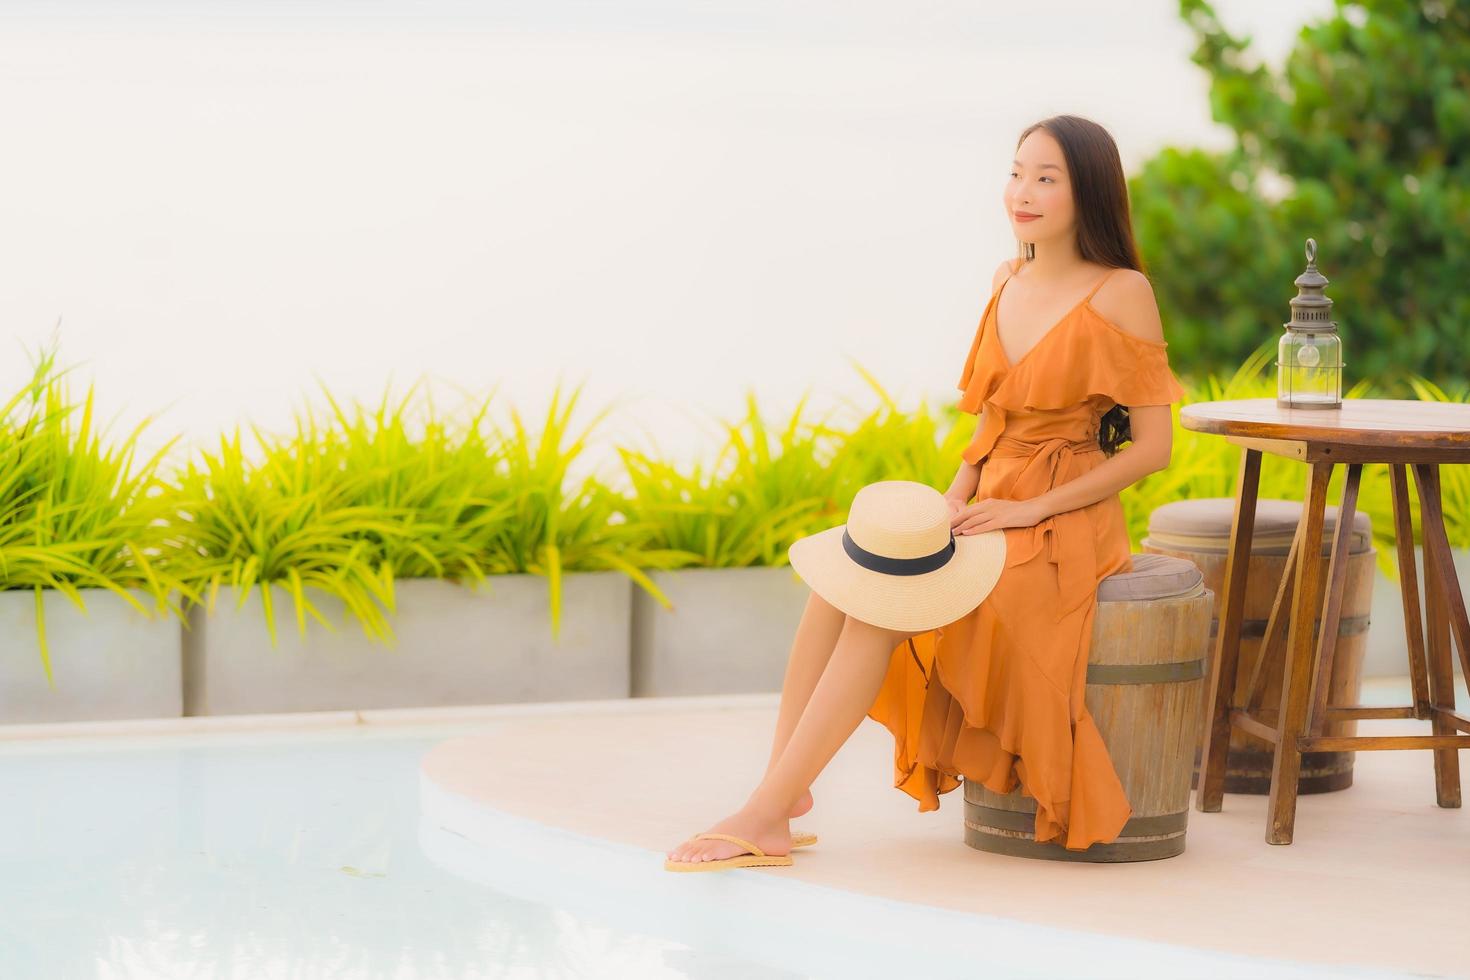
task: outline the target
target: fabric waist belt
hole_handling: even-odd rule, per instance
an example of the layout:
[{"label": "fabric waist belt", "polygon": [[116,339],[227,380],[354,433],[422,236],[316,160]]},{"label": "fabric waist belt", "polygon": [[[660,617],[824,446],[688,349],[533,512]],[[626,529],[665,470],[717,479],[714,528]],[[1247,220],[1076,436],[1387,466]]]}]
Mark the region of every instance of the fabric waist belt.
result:
[{"label": "fabric waist belt", "polygon": [[[1043,552],[1056,569],[1059,598],[1054,618],[1059,622],[1095,598],[1097,560],[1095,534],[1090,518],[1081,508],[1055,514],[1030,527],[1007,529],[1006,566],[1020,564]],[[1019,456],[1030,457],[1022,466],[1008,494],[1013,499],[1030,499],[1058,485],[1060,472],[1076,453],[1103,452],[1096,439],[1070,440],[1059,437],[1037,441],[1002,435],[997,440],[990,455],[1001,457]],[[1061,535],[1077,545],[1078,552],[1072,560],[1062,561]]]},{"label": "fabric waist belt", "polygon": [[991,455],[1000,456],[1028,456],[1040,451],[1055,451],[1064,448],[1074,452],[1102,452],[1102,448],[1095,438],[1072,441],[1059,438],[1030,441],[1017,437],[1003,435],[998,437],[991,451]]}]

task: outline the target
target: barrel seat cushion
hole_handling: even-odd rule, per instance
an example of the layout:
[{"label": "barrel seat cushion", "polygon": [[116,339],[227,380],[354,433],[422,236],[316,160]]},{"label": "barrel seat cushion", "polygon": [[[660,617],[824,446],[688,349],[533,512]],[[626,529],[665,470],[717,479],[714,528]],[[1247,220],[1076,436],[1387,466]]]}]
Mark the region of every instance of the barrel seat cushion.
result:
[{"label": "barrel seat cushion", "polygon": [[[1159,547],[1193,551],[1201,550],[1226,551],[1235,507],[1235,499],[1228,497],[1182,499],[1161,505],[1150,514],[1148,529],[1149,543]],[[1287,554],[1302,514],[1303,504],[1299,501],[1271,498],[1257,498],[1251,552],[1257,554]],[[1349,544],[1349,553],[1358,553],[1371,547],[1371,520],[1367,513],[1355,509]],[[1324,508],[1323,553],[1329,553],[1340,508],[1329,504]]]},{"label": "barrel seat cushion", "polygon": [[1182,558],[1158,553],[1134,553],[1131,557],[1133,567],[1131,571],[1112,574],[1102,579],[1097,589],[1097,601],[1142,601],[1163,599],[1191,592],[1202,584],[1203,574],[1195,562]]}]

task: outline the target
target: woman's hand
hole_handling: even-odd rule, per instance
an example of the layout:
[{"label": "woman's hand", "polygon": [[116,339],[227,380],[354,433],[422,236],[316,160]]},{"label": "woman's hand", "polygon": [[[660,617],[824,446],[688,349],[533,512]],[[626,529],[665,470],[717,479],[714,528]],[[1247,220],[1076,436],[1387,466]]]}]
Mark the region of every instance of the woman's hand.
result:
[{"label": "woman's hand", "polygon": [[952,517],[952,530],[956,535],[973,534],[1009,527],[1026,527],[1034,525],[1047,516],[1033,500],[1013,500],[997,498],[986,498],[958,510]]}]

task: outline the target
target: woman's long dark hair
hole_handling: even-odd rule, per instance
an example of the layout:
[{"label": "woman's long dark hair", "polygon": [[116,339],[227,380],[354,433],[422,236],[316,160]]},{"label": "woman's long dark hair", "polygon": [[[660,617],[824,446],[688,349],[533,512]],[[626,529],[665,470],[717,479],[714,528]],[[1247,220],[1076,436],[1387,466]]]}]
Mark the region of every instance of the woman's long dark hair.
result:
[{"label": "woman's long dark hair", "polygon": [[[1016,148],[1035,130],[1044,129],[1056,139],[1062,150],[1074,191],[1078,249],[1083,259],[1114,268],[1128,268],[1143,272],[1133,235],[1125,178],[1117,146],[1105,128],[1090,120],[1074,115],[1058,115],[1039,121],[1022,131]],[[1100,419],[1099,445],[1110,456],[1132,438],[1127,406],[1116,405]],[[1018,241],[1018,253],[1023,262],[1033,259],[1035,247]]]}]

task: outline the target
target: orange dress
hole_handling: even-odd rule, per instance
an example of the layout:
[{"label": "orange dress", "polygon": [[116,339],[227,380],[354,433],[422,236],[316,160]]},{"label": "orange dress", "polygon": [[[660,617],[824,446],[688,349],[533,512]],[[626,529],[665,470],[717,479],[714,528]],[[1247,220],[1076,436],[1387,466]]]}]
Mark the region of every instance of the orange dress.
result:
[{"label": "orange dress", "polygon": [[[1006,527],[1006,564],[994,589],[975,610],[958,620],[914,637],[895,648],[880,692],[867,713],[895,737],[895,786],[919,801],[919,812],[939,809],[938,796],[959,787],[961,775],[1001,794],[1020,788],[1036,801],[1035,838],[1078,850],[1116,839],[1133,811],[1084,699],[1098,583],[1108,575],[1133,569],[1121,497],[1115,493],[1090,505],[1053,515],[1030,527]],[[976,498],[1029,499],[1087,472],[1107,459],[1098,442],[1100,418],[1114,405],[1172,405],[1186,394],[1167,362],[1166,343],[1140,339],[1102,317],[1089,302],[1107,276],[1013,365],[996,339],[996,307],[1004,282],[988,302],[963,369],[959,408],[981,418],[963,459],[982,466]]]}]

